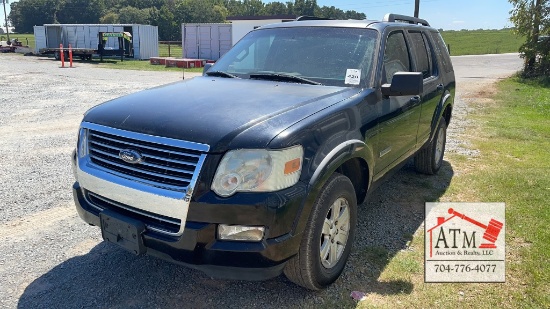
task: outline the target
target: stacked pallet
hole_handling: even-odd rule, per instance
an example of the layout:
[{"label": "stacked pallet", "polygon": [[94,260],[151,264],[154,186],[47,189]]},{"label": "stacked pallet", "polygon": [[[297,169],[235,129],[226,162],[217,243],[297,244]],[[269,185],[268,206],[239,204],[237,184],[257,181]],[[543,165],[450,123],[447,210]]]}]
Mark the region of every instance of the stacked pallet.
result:
[{"label": "stacked pallet", "polygon": [[153,65],[166,65],[166,60],[168,59],[172,59],[175,57],[151,57],[150,60],[150,64]]},{"label": "stacked pallet", "polygon": [[183,58],[183,59],[171,57],[151,57],[149,62],[153,65],[164,65],[167,67],[190,68],[199,68],[204,67],[208,60],[203,59],[195,59]]}]

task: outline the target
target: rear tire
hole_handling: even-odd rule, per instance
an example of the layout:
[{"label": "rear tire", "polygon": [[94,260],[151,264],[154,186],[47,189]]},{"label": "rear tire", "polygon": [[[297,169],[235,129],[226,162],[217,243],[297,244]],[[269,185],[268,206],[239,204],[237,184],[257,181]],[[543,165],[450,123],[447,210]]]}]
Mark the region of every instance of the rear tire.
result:
[{"label": "rear tire", "polygon": [[343,270],[350,253],[354,237],[357,217],[357,203],[354,188],[350,180],[341,174],[335,173],[329,179],[322,189],[320,194],[315,202],[307,224],[303,234],[298,254],[289,260],[285,266],[284,273],[289,280],[301,286],[311,290],[319,290],[331,284],[339,277]]},{"label": "rear tire", "polygon": [[416,170],[421,173],[432,175],[437,173],[442,165],[445,148],[446,140],[446,134],[447,126],[445,118],[441,118],[434,137],[431,142],[417,153],[414,159],[414,162]]}]

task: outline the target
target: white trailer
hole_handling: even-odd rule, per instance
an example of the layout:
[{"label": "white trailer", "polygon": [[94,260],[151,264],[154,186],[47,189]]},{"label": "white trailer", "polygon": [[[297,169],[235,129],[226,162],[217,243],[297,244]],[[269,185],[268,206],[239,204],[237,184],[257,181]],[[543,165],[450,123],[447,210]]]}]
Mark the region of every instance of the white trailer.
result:
[{"label": "white trailer", "polygon": [[[61,43],[66,49],[70,43],[76,55],[89,55],[98,53],[99,37],[99,32],[127,32],[131,34],[132,39],[131,43],[126,46],[126,54],[131,56],[134,59],[147,59],[158,56],[158,26],[131,24],[45,24],[44,26],[34,26],[35,44],[35,53],[53,53],[58,50]],[[114,49],[118,48],[118,42],[117,38],[108,38],[105,48],[110,49]]]},{"label": "white trailer", "polygon": [[217,23],[189,23],[187,24],[182,24],[182,48],[183,58],[217,60],[232,47],[231,32],[231,24]]},{"label": "white trailer", "polygon": [[264,25],[295,20],[296,16],[290,15],[273,15],[269,16],[241,16],[227,17],[227,21],[232,23],[189,23],[181,25],[183,58],[217,60],[224,54],[245,35],[249,32]]},{"label": "white trailer", "polygon": [[297,16],[291,15],[273,15],[269,16],[230,16],[226,19],[231,22],[232,28],[231,27],[232,35],[232,44],[234,45],[243,37],[249,32],[255,29],[265,25],[276,23],[286,22],[295,20]]}]

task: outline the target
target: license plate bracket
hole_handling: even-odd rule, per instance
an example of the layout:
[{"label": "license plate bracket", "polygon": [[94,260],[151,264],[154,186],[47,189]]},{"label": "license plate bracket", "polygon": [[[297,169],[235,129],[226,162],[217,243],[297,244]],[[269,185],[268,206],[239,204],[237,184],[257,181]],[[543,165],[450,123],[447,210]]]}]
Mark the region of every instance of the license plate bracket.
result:
[{"label": "license plate bracket", "polygon": [[119,214],[110,210],[104,210],[99,214],[101,225],[102,236],[104,240],[118,245],[130,252],[139,255],[144,254],[146,251],[142,235],[145,231],[145,226],[142,222]]}]

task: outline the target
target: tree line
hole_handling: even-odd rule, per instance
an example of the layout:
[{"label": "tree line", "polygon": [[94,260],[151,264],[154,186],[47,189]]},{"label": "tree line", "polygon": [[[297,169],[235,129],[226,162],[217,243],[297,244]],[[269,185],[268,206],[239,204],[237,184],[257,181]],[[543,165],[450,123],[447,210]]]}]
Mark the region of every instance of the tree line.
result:
[{"label": "tree line", "polygon": [[65,24],[95,24],[99,23],[108,24],[148,24],[158,26],[160,40],[180,40],[180,23],[215,23],[224,22],[227,16],[291,15],[298,16],[304,15],[338,19],[366,19],[365,14],[350,10],[345,11],[333,6],[319,6],[316,0],[297,0],[286,2],[275,2],[265,3],[260,0],[21,0],[11,3],[11,10],[8,19],[17,32],[24,33],[32,33],[35,25],[60,23]]},{"label": "tree line", "polygon": [[510,19],[515,26],[515,32],[525,37],[526,41],[520,48],[520,52],[525,61],[522,73],[524,77],[550,76],[550,0],[508,0],[513,6]]}]

